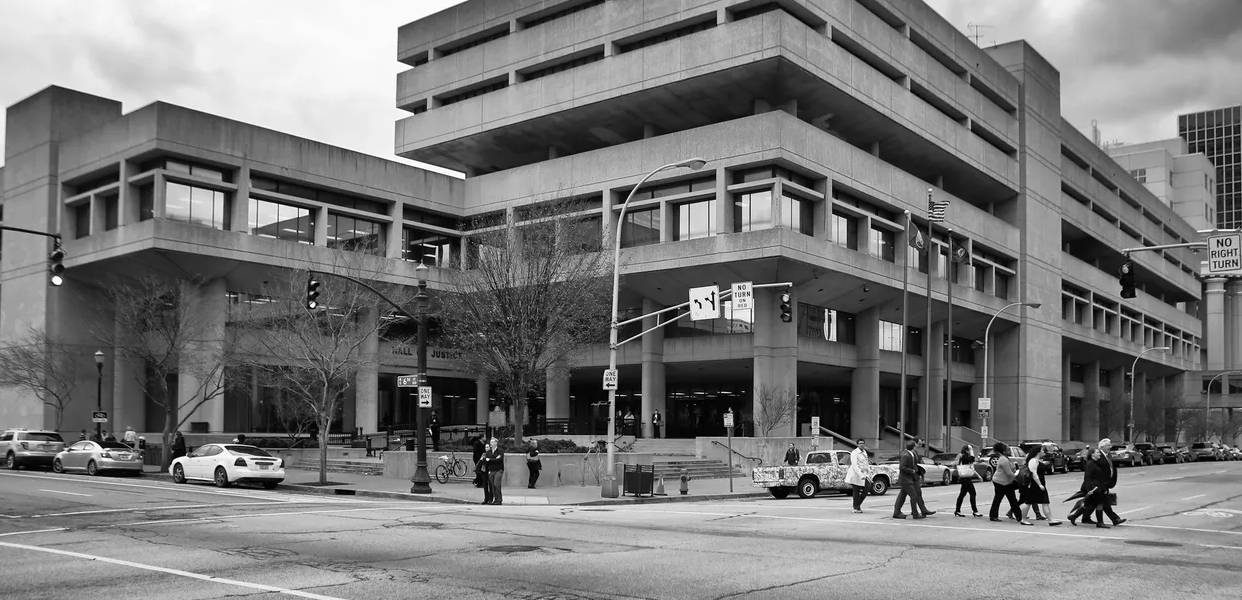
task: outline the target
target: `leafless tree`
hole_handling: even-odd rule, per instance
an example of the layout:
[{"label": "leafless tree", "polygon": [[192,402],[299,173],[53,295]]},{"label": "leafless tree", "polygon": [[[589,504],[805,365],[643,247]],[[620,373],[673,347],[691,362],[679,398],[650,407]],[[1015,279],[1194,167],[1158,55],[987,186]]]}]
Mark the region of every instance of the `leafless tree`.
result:
[{"label": "leafless tree", "polygon": [[272,376],[275,371],[282,368],[290,368],[276,365],[254,369],[262,387],[276,388],[277,393],[273,394],[271,401],[272,414],[286,434],[291,448],[301,435],[311,430],[312,424],[317,422],[317,415],[311,404],[306,402],[300,397],[281,389],[284,377]]},{"label": "leafless tree", "polygon": [[[234,356],[231,331],[195,299],[202,281],[148,275],[137,278],[117,280],[102,290],[116,321],[92,328],[93,334],[102,342],[115,348],[119,359],[131,361],[134,366],[134,378],[150,401],[164,410],[162,471],[167,471],[172,458],[172,437],[203,404],[223,394],[227,381],[224,375]],[[176,377],[178,391],[174,394],[169,383]]]},{"label": "leafless tree", "polygon": [[65,410],[73,398],[73,394],[85,369],[84,365],[93,363],[93,358],[73,352],[69,346],[49,341],[43,329],[31,327],[21,339],[0,349],[0,386],[10,386],[30,392],[45,405],[55,409],[55,426],[58,431],[61,427]]},{"label": "leafless tree", "polygon": [[[230,318],[239,335],[241,350],[266,381],[274,382],[290,400],[302,403],[305,410],[312,414],[319,431],[319,482],[327,483],[327,443],[332,421],[340,415],[344,395],[354,386],[357,371],[377,358],[363,353],[363,344],[382,329],[399,311],[378,297],[377,291],[403,307],[414,297],[410,288],[384,282],[386,260],[367,253],[368,247],[360,246],[335,253],[333,264],[315,277],[321,281],[319,306],[312,310],[305,303],[308,272],[291,270],[273,278],[264,293],[262,302],[238,302]],[[340,276],[346,276],[366,283],[371,289]]]},{"label": "leafless tree", "polygon": [[756,431],[764,437],[772,437],[772,432],[783,429],[788,429],[794,422],[797,412],[797,395],[795,390],[788,386],[776,386],[764,385],[755,390],[755,399],[756,411],[753,417]]},{"label": "leafless tree", "polygon": [[559,199],[527,206],[516,211],[516,228],[503,220],[475,219],[468,228],[468,269],[462,273],[460,292],[441,298],[440,321],[444,344],[460,351],[465,364],[495,384],[499,396],[513,403],[515,443],[521,444],[528,396],[544,388],[546,370],[560,359],[572,361],[575,351],[607,339],[611,296],[611,255],[601,251],[602,226],[596,210],[575,199]]}]

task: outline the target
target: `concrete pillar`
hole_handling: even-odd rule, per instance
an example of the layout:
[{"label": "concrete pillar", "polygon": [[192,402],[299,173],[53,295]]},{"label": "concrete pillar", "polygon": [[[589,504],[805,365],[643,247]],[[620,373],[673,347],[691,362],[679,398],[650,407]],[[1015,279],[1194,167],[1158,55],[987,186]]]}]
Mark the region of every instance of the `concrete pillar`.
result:
[{"label": "concrete pillar", "polygon": [[[112,389],[111,426],[123,428],[132,425],[136,431],[144,432],[150,430],[147,426],[146,401],[145,393],[140,378],[145,378],[146,366],[143,361],[133,359],[124,353],[122,349],[114,347],[110,354],[108,365],[112,371]],[[163,431],[162,419],[151,425],[158,425],[155,431]],[[114,334],[117,339],[124,339],[119,331]],[[113,327],[121,327],[115,323]],[[162,409],[156,408],[162,413]]]},{"label": "concrete pillar", "polygon": [[[364,433],[379,431],[379,392],[378,388],[379,372],[379,338],[377,328],[363,342],[359,349],[360,354],[363,359],[362,365],[355,374],[355,427],[361,427]],[[376,309],[365,309],[359,317],[367,328],[374,328],[378,315]]]},{"label": "concrete pillar", "polygon": [[756,99],[753,103],[754,114],[761,114],[766,113],[771,111],[771,105],[767,100],[763,99]]},{"label": "concrete pillar", "polygon": [[643,139],[646,139],[654,137],[657,135],[655,126],[649,123],[643,125]]},{"label": "concrete pillar", "polygon": [[[199,422],[208,422],[208,430],[214,432],[223,431],[224,419],[223,369],[221,364],[224,348],[227,313],[226,284],[222,277],[199,284],[183,282],[182,299],[190,305],[189,311],[197,321],[193,327],[198,330],[192,334],[197,339],[187,347],[186,360],[178,373],[178,406],[192,409],[205,396],[216,395],[204,402],[186,419],[186,423]],[[184,412],[179,416],[186,417]]]},{"label": "concrete pillar", "polygon": [[131,160],[122,160],[120,167],[120,182],[118,198],[118,227],[139,222],[140,215],[139,197],[140,199],[139,187],[128,183],[129,178],[138,174],[139,162]]},{"label": "concrete pillar", "polygon": [[566,359],[562,358],[550,365],[545,374],[546,390],[546,419],[568,419],[570,415],[570,372]]},{"label": "concrete pillar", "polygon": [[944,180],[943,175],[936,175],[934,179],[934,186],[939,189],[943,190],[944,186]]},{"label": "concrete pillar", "polygon": [[[930,331],[924,333],[931,342],[931,356],[925,357],[926,375],[917,392],[921,399],[918,405],[918,414],[912,417],[912,421],[917,423],[919,435],[932,443],[938,443],[944,417],[946,365],[948,347],[944,343],[946,332],[946,321],[938,321],[933,323]],[[927,389],[930,380],[930,391]]]},{"label": "concrete pillar", "polygon": [[249,232],[249,213],[250,179],[251,175],[249,166],[242,166],[237,172],[235,178],[237,190],[233,195],[232,205],[230,211],[230,231]]},{"label": "concrete pillar", "polygon": [[481,376],[476,379],[476,421],[480,424],[487,424],[490,401],[489,391],[489,382],[487,378]]},{"label": "concrete pillar", "polygon": [[[1064,352],[1062,358],[1062,379],[1060,413],[1060,436],[1051,439],[1058,440],[1068,439],[1068,435],[1070,431],[1071,407],[1070,393],[1071,385],[1071,356],[1069,352]],[[1086,384],[1086,378],[1084,372],[1084,388]]]},{"label": "concrete pillar", "polygon": [[735,228],[733,209],[733,199],[727,190],[729,183],[728,172],[724,165],[715,167],[716,213],[717,233],[733,233]]},{"label": "concrete pillar", "polygon": [[[560,157],[559,149],[555,146],[548,146],[548,160],[552,160]],[[644,130],[644,134],[647,132]]]},{"label": "concrete pillar", "polygon": [[386,231],[386,235],[382,237],[381,242],[384,246],[384,257],[391,259],[401,259],[403,254],[405,241],[404,236],[404,202],[395,202],[389,209],[388,215],[392,220],[381,225]]},{"label": "concrete pillar", "polygon": [[879,405],[880,389],[879,311],[875,307],[855,315],[855,341],[857,353],[857,365],[852,375],[850,400],[851,420],[851,439],[864,438],[869,446],[879,449],[879,423],[880,409]]},{"label": "concrete pillar", "polygon": [[314,228],[314,246],[326,247],[329,241],[327,237],[327,228],[329,216],[329,212],[327,207],[321,207],[314,210],[315,219]]},{"label": "concrete pillar", "polygon": [[1224,300],[1226,278],[1211,278],[1207,280],[1206,299],[1207,307],[1204,331],[1207,347],[1207,370],[1223,370],[1225,366],[1225,337]]},{"label": "concrete pillar", "polygon": [[165,219],[167,214],[166,207],[166,180],[162,172],[157,171],[154,180],[153,209],[152,210],[154,219]]},{"label": "concrete pillar", "polygon": [[1080,437],[1082,441],[1096,440],[1100,439],[1099,413],[1101,393],[1100,380],[1100,361],[1089,361],[1084,367],[1084,394],[1080,410]]},{"label": "concrete pillar", "polygon": [[[1128,408],[1123,425],[1123,431],[1130,421],[1140,421],[1144,418],[1148,395],[1147,391],[1148,377],[1146,372],[1138,369],[1134,377],[1131,405]],[[1136,429],[1133,439],[1127,440],[1132,443],[1143,437]],[[1144,423],[1135,423],[1139,425],[1148,426]]]},{"label": "concrete pillar", "polygon": [[[661,434],[667,436],[666,386],[665,367],[663,360],[664,338],[664,328],[659,328],[641,338],[642,348],[642,394],[640,419],[642,423],[642,436],[649,438],[654,437],[654,429],[651,422],[651,416],[657,409],[665,419]],[[643,314],[650,314],[664,307],[648,298],[644,298],[642,305]],[[648,317],[641,322],[644,331],[657,325],[657,317]]]},{"label": "concrete pillar", "polygon": [[868,150],[869,153],[876,157],[880,156],[880,142],[873,142],[870,146]]},{"label": "concrete pillar", "polygon": [[1242,280],[1235,279],[1228,282],[1229,291],[1227,295],[1230,311],[1229,315],[1225,320],[1228,325],[1223,330],[1226,336],[1228,347],[1224,361],[1227,369],[1238,369],[1237,365],[1242,364],[1242,332],[1237,328],[1242,322]]},{"label": "concrete pillar", "polygon": [[[797,393],[797,353],[796,320],[784,324],[779,317],[779,295],[786,290],[782,288],[755,289],[756,307],[754,311],[752,415],[763,415],[759,399],[765,390],[774,393]],[[793,437],[796,432],[796,418],[789,420],[788,426],[773,429],[771,435],[779,437]],[[797,300],[797,288],[790,291],[795,307]]]},{"label": "concrete pillar", "polygon": [[793,98],[788,100],[781,105],[781,110],[797,118],[798,103],[797,99]]}]

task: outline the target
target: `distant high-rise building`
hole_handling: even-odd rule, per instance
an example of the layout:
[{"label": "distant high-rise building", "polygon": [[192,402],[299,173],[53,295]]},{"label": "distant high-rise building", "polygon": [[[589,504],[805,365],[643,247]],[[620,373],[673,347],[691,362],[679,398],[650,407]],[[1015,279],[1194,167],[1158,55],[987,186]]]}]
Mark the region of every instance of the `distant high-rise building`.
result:
[{"label": "distant high-rise building", "polygon": [[1202,152],[1216,166],[1216,226],[1222,228],[1242,228],[1242,105],[1181,115],[1178,119],[1178,135],[1187,141],[1189,153]]}]

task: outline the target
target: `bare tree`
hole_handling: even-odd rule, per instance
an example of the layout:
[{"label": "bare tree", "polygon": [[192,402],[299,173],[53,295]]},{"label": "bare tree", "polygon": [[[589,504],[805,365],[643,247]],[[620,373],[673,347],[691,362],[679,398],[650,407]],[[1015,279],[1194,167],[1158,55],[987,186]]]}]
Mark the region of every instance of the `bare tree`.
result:
[{"label": "bare tree", "polygon": [[753,417],[756,431],[761,433],[762,437],[771,437],[773,431],[788,427],[793,423],[797,413],[797,395],[795,390],[788,386],[773,386],[765,385],[755,390],[755,401],[756,411]]},{"label": "bare tree", "polygon": [[10,386],[29,391],[44,404],[55,410],[55,429],[61,428],[65,410],[71,401],[84,370],[83,366],[93,362],[91,357],[86,357],[74,352],[66,345],[49,341],[43,329],[31,327],[25,335],[15,343],[0,349],[0,386]]},{"label": "bare tree", "polygon": [[[265,380],[275,382],[290,399],[312,414],[319,431],[319,482],[327,483],[327,443],[331,424],[340,414],[344,397],[354,384],[357,371],[377,358],[363,354],[363,344],[382,329],[399,311],[381,299],[376,291],[404,307],[413,297],[410,288],[384,282],[386,259],[367,254],[368,245],[334,253],[334,262],[326,275],[315,275],[322,283],[319,306],[310,310],[305,301],[308,272],[288,270],[265,289],[265,302],[239,302],[230,319],[239,334],[241,349]],[[361,285],[344,277],[352,278],[367,284]]]},{"label": "bare tree", "polygon": [[277,392],[273,397],[271,405],[273,415],[287,435],[290,447],[293,447],[299,437],[311,430],[312,424],[317,422],[317,415],[311,404],[306,402],[301,397],[281,389],[283,377],[276,377],[271,374],[280,368],[290,368],[275,365],[256,369],[255,372],[262,386],[276,388]]},{"label": "bare tree", "polygon": [[[164,410],[162,471],[166,471],[172,459],[172,437],[202,405],[224,393],[226,384],[225,371],[233,359],[233,345],[229,328],[208,311],[196,298],[201,281],[148,275],[132,279],[119,280],[102,290],[114,314],[114,323],[92,328],[93,334],[102,342],[115,348],[120,359],[132,361],[135,367],[134,378],[149,400]],[[170,384],[175,376],[177,383],[176,394]]]},{"label": "bare tree", "polygon": [[513,403],[515,444],[522,443],[527,397],[545,387],[545,371],[559,360],[572,361],[575,351],[607,339],[611,298],[611,256],[601,251],[602,226],[597,211],[574,199],[560,199],[528,206],[518,210],[516,228],[500,220],[477,219],[469,226],[467,269],[462,275],[460,292],[442,298],[440,318],[443,344],[461,351],[463,363],[495,384],[499,395]]}]

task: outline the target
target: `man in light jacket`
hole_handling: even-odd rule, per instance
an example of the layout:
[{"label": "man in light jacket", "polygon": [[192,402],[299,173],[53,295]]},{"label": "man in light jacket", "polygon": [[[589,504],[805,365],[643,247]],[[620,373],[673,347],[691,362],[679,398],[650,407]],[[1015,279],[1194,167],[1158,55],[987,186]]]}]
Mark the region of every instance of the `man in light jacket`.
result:
[{"label": "man in light jacket", "polygon": [[862,513],[861,505],[868,492],[867,482],[871,475],[872,469],[868,458],[864,439],[860,438],[856,440],[857,447],[850,453],[850,464],[845,479],[846,483],[853,487],[853,513]]},{"label": "man in light jacket", "polygon": [[1016,495],[1017,487],[1014,483],[1016,472],[1013,464],[1009,457],[1009,447],[1001,442],[995,442],[989,457],[989,463],[992,468],[992,482],[994,486],[994,496],[989,515],[991,521],[999,522],[999,507],[1002,498],[1007,498],[1010,505],[1010,510],[1007,516],[1016,520],[1021,513]]}]

